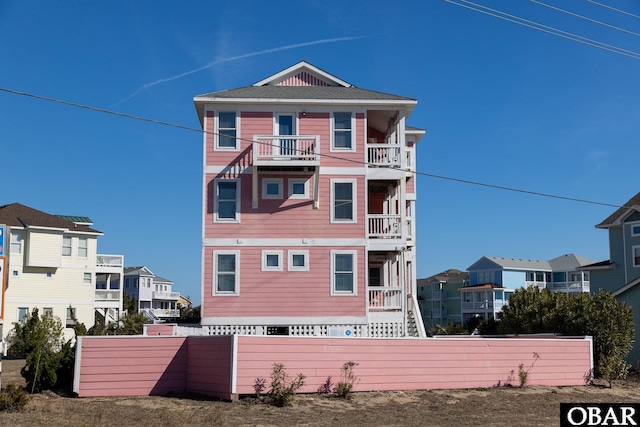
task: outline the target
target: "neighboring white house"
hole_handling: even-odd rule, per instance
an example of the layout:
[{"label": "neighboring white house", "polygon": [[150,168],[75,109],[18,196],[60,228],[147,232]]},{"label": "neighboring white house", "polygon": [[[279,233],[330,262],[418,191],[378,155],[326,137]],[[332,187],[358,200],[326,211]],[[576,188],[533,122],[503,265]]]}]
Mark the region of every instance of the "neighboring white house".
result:
[{"label": "neighboring white house", "polygon": [[36,307],[40,314],[50,313],[63,321],[65,339],[73,338],[73,325],[83,322],[88,329],[98,321],[118,321],[122,310],[122,298],[121,279],[123,275],[123,255],[97,255],[97,240],[103,233],[93,228],[90,218],[52,215],[17,203],[0,206],[0,224],[5,226],[8,237],[7,264],[6,269],[7,285],[4,297],[4,315],[0,325],[1,336],[4,340],[12,329],[14,322],[21,321]]},{"label": "neighboring white house", "polygon": [[172,292],[173,282],[156,275],[148,268],[144,266],[138,267],[126,267],[124,271],[124,291],[136,300],[138,311],[144,314],[147,318],[155,323],[175,319],[180,317],[180,311],[177,304],[181,297],[179,292]]}]

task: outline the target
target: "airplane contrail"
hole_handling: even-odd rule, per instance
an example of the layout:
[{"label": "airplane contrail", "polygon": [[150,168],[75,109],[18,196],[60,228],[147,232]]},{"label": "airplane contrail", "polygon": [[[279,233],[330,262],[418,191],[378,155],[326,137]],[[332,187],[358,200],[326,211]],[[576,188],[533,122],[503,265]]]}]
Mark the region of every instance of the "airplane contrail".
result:
[{"label": "airplane contrail", "polygon": [[213,61],[202,66],[170,77],[160,79],[153,82],[147,83],[141,86],[128,96],[115,104],[110,107],[113,107],[119,105],[135,97],[145,90],[159,84],[168,82],[196,73],[204,70],[221,63],[262,55],[270,53],[302,47],[320,44],[338,42],[365,38],[365,36],[353,36],[347,37],[324,39],[294,44],[258,51]]}]

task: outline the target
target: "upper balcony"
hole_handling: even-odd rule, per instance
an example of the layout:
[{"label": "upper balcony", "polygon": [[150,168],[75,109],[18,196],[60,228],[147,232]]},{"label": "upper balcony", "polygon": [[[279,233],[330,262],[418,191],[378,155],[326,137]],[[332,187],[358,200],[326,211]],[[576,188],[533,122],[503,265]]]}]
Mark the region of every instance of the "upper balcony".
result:
[{"label": "upper balcony", "polygon": [[114,255],[96,254],[96,273],[117,273],[122,271],[124,264],[124,255]]},{"label": "upper balcony", "polygon": [[253,147],[253,164],[256,166],[287,166],[291,167],[308,166],[319,166],[320,162],[319,149],[319,137],[312,135],[261,135],[254,136]]},{"label": "upper balcony", "polygon": [[152,295],[152,299],[155,300],[170,300],[177,301],[180,297],[180,293],[178,292],[169,292],[157,291],[153,291]]}]

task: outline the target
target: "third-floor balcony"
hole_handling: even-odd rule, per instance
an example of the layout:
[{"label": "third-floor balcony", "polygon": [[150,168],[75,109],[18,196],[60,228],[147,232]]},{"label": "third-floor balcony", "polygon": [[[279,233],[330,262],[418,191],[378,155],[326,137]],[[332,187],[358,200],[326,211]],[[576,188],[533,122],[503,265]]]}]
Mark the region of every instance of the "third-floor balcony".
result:
[{"label": "third-floor balcony", "polygon": [[180,297],[180,293],[178,292],[153,291],[152,295],[152,299],[157,300],[178,300]]},{"label": "third-floor balcony", "polygon": [[254,136],[253,145],[253,164],[257,166],[317,166],[320,164],[319,151],[319,136],[310,135],[260,135]]}]

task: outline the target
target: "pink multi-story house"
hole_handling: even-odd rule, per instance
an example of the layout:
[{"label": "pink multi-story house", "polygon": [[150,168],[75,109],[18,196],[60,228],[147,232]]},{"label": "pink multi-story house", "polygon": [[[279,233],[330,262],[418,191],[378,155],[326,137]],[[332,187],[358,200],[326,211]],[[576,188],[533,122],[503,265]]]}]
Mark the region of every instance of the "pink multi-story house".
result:
[{"label": "pink multi-story house", "polygon": [[397,336],[425,336],[416,298],[415,213],[416,188],[414,174],[417,143],[426,132],[406,125],[406,120],[417,103],[415,99],[358,88],[308,63],[301,62],[250,86],[196,96],[193,100],[204,131],[203,158],[203,265],[202,326],[207,334],[255,334],[388,337]]}]

